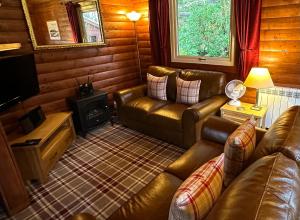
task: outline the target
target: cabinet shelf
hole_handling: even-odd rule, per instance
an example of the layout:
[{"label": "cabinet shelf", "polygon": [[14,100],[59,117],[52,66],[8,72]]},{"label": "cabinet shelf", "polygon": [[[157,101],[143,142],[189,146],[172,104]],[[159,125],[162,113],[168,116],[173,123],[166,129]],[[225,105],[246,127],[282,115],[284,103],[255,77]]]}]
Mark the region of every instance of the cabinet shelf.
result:
[{"label": "cabinet shelf", "polygon": [[21,43],[11,43],[7,44],[0,44],[0,51],[4,51],[13,50],[20,49],[21,47]]}]

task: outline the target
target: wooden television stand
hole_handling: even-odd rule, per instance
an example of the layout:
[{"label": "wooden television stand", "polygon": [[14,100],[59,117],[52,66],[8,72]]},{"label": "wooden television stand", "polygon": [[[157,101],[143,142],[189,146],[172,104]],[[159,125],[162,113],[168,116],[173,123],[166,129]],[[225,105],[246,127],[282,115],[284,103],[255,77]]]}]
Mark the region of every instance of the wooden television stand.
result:
[{"label": "wooden television stand", "polygon": [[46,120],[38,127],[27,135],[13,134],[10,138],[10,145],[17,143],[21,143],[27,140],[32,139],[41,139],[40,143],[36,145],[30,146],[22,146],[12,147],[13,152],[20,169],[22,176],[25,181],[30,180],[37,180],[41,183],[46,182],[50,171],[61,157],[65,151],[74,141],[76,136],[70,111],[61,113],[50,114],[46,116]]}]

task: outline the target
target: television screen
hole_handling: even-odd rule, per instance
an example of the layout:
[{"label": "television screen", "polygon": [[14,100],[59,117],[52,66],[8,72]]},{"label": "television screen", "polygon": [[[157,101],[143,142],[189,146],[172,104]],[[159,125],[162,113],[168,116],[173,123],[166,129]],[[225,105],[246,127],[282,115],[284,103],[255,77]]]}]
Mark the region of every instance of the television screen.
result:
[{"label": "television screen", "polygon": [[0,90],[0,111],[6,110],[10,106],[26,99],[39,93],[39,86],[37,76],[36,68],[34,60],[34,54],[29,54],[25,55],[6,57],[0,58],[0,83],[1,81]]}]

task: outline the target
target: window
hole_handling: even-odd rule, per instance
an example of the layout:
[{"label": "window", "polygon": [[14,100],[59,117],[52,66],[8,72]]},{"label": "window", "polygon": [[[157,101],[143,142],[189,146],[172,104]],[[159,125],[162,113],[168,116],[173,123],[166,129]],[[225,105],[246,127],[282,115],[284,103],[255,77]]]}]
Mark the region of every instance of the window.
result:
[{"label": "window", "polygon": [[230,66],[234,66],[234,56],[235,46],[234,31],[232,31],[232,0],[169,0],[170,6],[171,43],[171,56],[172,62],[178,62],[193,63],[206,64]]}]

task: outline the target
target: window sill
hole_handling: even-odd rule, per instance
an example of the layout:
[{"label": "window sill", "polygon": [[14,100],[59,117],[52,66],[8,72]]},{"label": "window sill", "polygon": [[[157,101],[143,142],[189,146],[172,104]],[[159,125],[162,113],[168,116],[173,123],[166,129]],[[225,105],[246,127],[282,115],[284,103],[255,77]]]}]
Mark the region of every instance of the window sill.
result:
[{"label": "window sill", "polygon": [[202,59],[197,57],[193,57],[177,56],[178,57],[173,57],[171,58],[171,62],[180,63],[185,63],[196,64],[207,65],[222,66],[226,66],[231,67],[235,66],[235,64],[234,60],[223,58],[225,59],[219,58],[212,58]]}]

